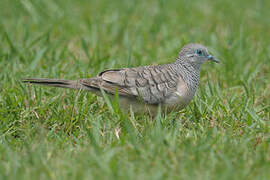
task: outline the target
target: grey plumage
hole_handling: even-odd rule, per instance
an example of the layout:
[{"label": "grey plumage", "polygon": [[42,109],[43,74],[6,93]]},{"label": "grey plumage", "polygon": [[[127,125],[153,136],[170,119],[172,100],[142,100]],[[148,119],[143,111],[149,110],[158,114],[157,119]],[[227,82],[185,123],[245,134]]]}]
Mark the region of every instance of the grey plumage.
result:
[{"label": "grey plumage", "polygon": [[120,107],[125,110],[129,110],[129,106],[130,104],[135,112],[148,112],[152,114],[156,112],[158,105],[170,110],[175,109],[182,109],[188,104],[194,95],[198,86],[200,78],[200,68],[202,63],[207,60],[218,62],[214,57],[210,55],[205,47],[199,44],[188,44],[182,48],[176,61],[173,63],[163,65],[138,67],[134,68],[127,68],[107,70],[103,71],[93,78],[74,80],[48,79],[42,79],[36,78],[24,79],[23,82],[58,87],[67,88],[88,90],[100,96],[100,89],[102,89],[109,94],[113,95],[116,89],[118,90]]}]

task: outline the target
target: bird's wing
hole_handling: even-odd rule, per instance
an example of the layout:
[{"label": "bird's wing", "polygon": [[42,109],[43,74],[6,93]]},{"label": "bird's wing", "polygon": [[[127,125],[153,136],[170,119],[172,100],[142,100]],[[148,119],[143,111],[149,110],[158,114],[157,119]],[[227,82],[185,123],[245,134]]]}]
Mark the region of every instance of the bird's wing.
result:
[{"label": "bird's wing", "polygon": [[81,79],[80,82],[83,86],[94,89],[99,89],[101,88],[105,91],[109,93],[114,94],[116,89],[118,90],[118,94],[121,96],[136,98],[140,99],[145,102],[151,104],[158,104],[164,102],[166,98],[176,91],[178,78],[175,72],[172,72],[170,68],[166,66],[144,66],[146,67],[128,68],[111,70],[107,70],[102,72],[95,78],[85,79]]}]

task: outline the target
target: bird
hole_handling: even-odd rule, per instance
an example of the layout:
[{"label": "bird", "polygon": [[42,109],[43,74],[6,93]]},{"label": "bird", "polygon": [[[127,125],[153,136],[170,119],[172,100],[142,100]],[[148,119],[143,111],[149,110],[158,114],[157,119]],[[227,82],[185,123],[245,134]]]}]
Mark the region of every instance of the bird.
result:
[{"label": "bird", "polygon": [[27,78],[22,80],[23,83],[27,83],[57,87],[84,90],[89,91],[99,96],[104,96],[103,92],[112,97],[117,92],[119,99],[119,106],[122,111],[129,112],[131,108],[134,113],[147,113],[151,115],[156,115],[160,106],[162,111],[163,112],[180,111],[188,105],[194,96],[200,81],[200,76],[201,66],[204,62],[209,61],[220,63],[217,59],[209,53],[206,47],[197,43],[190,43],[182,47],[175,61],[167,64],[142,66],[137,67],[113,69],[108,69],[99,73],[96,77],[88,78],[84,78],[76,80],[51,79],[43,78]]}]

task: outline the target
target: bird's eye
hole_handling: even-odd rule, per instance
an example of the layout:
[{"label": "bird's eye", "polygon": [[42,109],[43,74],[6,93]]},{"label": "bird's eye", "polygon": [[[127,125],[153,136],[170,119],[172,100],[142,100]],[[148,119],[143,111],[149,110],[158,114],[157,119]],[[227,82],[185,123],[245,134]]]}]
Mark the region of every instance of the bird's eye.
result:
[{"label": "bird's eye", "polygon": [[203,54],[202,50],[198,49],[196,50],[196,54],[201,55]]}]

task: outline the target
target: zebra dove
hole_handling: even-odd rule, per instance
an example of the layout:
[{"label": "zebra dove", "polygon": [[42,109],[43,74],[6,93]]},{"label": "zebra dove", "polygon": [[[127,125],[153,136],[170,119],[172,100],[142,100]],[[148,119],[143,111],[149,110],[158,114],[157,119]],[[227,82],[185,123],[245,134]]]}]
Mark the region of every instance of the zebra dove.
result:
[{"label": "zebra dove", "polygon": [[137,113],[142,112],[150,113],[152,115],[156,114],[159,104],[163,109],[172,110],[180,110],[187,106],[196,92],[200,79],[200,69],[202,63],[209,60],[218,63],[219,61],[209,54],[207,50],[203,45],[197,44],[186,44],[181,50],[175,62],[168,64],[152,66],[146,66],[131,68],[112,69],[106,70],[100,73],[95,77],[91,78],[75,80],[47,79],[34,78],[24,79],[23,82],[27,83],[44,85],[57,87],[87,90],[98,95],[102,95],[101,90],[102,89],[108,94],[112,96],[118,91],[119,99],[119,104],[121,109],[127,111],[132,107],[133,112]]}]

